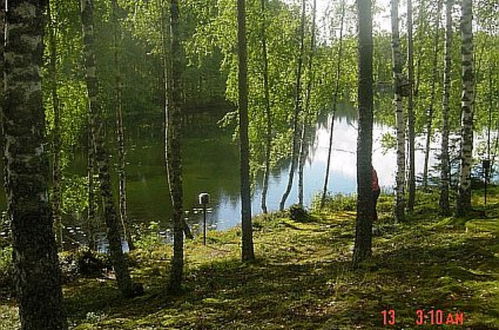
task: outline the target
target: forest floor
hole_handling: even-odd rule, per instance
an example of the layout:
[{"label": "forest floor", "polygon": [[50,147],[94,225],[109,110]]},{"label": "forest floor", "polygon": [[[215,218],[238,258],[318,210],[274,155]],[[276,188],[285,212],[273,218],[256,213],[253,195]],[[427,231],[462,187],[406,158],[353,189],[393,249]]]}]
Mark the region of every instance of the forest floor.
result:
[{"label": "forest floor", "polygon": [[[121,298],[113,281],[104,279],[79,279],[65,286],[64,292],[69,320],[75,329],[280,329],[383,329],[383,310],[395,310],[397,324],[389,327],[396,329],[428,329],[432,328],[459,329],[499,329],[499,189],[495,188],[486,208],[478,195],[473,198],[477,216],[464,219],[438,217],[437,195],[419,193],[417,210],[404,223],[395,225],[390,215],[392,199],[386,196],[380,198],[380,221],[374,225],[373,259],[356,270],[351,269],[351,257],[354,238],[355,213],[351,211],[334,211],[314,213],[312,222],[300,223],[278,215],[255,218],[255,248],[258,261],[251,264],[240,263],[240,229],[209,233],[209,245],[203,246],[199,238],[186,244],[185,290],[181,296],[168,296],[165,291],[171,247],[154,243],[130,255],[136,263],[132,273],[135,279],[145,284],[146,294],[130,300]],[[426,320],[426,325],[416,326],[417,312],[421,310],[443,310],[443,324],[449,320],[457,322],[456,313],[464,313],[463,326],[430,325],[431,319]],[[0,329],[15,329],[17,324],[17,312],[13,302],[0,299]],[[344,198],[337,208],[354,209],[354,202]]]}]

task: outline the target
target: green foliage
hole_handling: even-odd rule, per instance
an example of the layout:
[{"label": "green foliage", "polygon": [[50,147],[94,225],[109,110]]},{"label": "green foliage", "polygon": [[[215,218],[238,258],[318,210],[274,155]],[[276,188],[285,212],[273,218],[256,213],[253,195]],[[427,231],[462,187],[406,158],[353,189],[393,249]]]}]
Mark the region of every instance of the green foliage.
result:
[{"label": "green foliage", "polygon": [[396,138],[397,137],[392,134],[387,132],[388,133],[384,133],[381,138],[381,143],[383,155],[384,155],[391,150],[395,150],[397,146],[397,142]]},{"label": "green foliage", "polygon": [[73,176],[69,176],[64,179],[62,190],[62,197],[63,205],[62,209],[63,213],[70,215],[81,215],[85,211],[88,206],[88,183],[87,177]]},{"label": "green foliage", "polygon": [[[115,328],[132,329],[147,327],[166,328],[202,328],[208,325],[230,324],[230,328],[261,328],[263,324],[272,328],[311,328],[349,329],[353,327],[375,329],[381,327],[380,300],[397,311],[398,324],[414,324],[416,310],[428,305],[447,312],[465,311],[465,327],[481,329],[494,328],[498,321],[497,255],[499,248],[496,226],[499,214],[497,189],[493,188],[491,203],[486,209],[491,219],[466,219],[464,228],[461,219],[440,218],[434,211],[438,206],[433,194],[424,193],[420,196],[426,204],[416,206],[415,214],[408,217],[407,222],[396,225],[384,222],[374,225],[373,258],[356,270],[350,268],[351,248],[355,225],[355,213],[330,211],[316,215],[317,221],[306,223],[296,222],[278,215],[268,215],[262,219],[262,229],[255,232],[255,244],[259,252],[259,260],[251,265],[239,261],[238,229],[210,233],[210,245],[203,246],[200,240],[190,241],[186,247],[186,289],[180,300],[165,294],[163,283],[168,273],[168,261],[172,249],[160,246],[150,251],[149,256],[133,267],[133,276],[146,285],[146,295],[133,299],[126,299],[119,296],[112,282],[93,279],[80,279],[65,286],[65,293],[68,315],[75,329]],[[0,328],[12,329],[18,324],[14,307],[9,303],[0,303]],[[382,196],[389,203],[390,196]]]},{"label": "green foliage", "polygon": [[13,283],[12,278],[13,274],[12,251],[12,247],[8,246],[4,247],[0,247],[0,288],[8,288],[12,289]]},{"label": "green foliage", "polygon": [[[356,206],[357,200],[356,195],[333,194],[335,195],[327,195],[325,199],[324,208],[327,212],[340,211],[356,211]],[[320,212],[321,198],[321,194],[314,195],[311,208],[315,212]]]},{"label": "green foliage", "polygon": [[159,232],[160,228],[158,222],[151,221],[147,227],[143,227],[138,230],[138,235],[139,237],[134,243],[137,248],[145,251],[149,251],[152,249],[156,248],[164,243],[164,239],[160,236]]}]

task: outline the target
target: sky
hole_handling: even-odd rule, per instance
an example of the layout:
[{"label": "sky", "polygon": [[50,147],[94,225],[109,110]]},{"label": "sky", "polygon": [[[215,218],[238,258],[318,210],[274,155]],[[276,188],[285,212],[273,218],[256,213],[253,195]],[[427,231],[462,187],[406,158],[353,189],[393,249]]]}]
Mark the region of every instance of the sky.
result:
[{"label": "sky", "polygon": [[[374,0],[376,6],[382,10],[381,12],[374,15],[374,24],[378,26],[380,30],[389,31],[391,30],[390,13],[390,0]],[[324,15],[328,7],[338,4],[340,0],[316,0],[317,4],[318,18],[321,19]],[[406,1],[400,1],[399,10],[399,16],[405,15],[406,11]],[[347,6],[351,6],[355,5],[355,0],[346,0]],[[312,5],[312,0],[307,0],[307,7],[310,12]],[[285,0],[291,2],[295,2],[298,0]]]}]

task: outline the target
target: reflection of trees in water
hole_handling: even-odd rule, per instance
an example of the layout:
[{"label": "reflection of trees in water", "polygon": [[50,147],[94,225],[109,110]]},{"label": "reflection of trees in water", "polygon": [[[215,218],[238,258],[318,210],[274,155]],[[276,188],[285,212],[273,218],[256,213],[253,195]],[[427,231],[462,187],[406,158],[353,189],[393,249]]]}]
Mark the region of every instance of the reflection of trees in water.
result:
[{"label": "reflection of trees in water", "polygon": [[[306,137],[305,146],[305,154],[306,164],[309,166],[313,158],[309,156],[316,154],[319,146],[318,135],[318,130],[325,130],[329,132],[329,125],[332,114],[332,106],[328,109],[325,109],[318,114],[316,124],[312,127],[308,129],[308,134]],[[337,105],[336,119],[336,123],[340,123],[346,121],[346,123],[356,129],[357,113],[354,107],[349,104],[341,103]],[[286,175],[286,169],[288,169],[291,164],[291,157],[289,156],[279,161],[271,170],[271,177],[279,177],[282,175]],[[258,192],[264,176],[260,173],[256,177],[253,192]]]}]

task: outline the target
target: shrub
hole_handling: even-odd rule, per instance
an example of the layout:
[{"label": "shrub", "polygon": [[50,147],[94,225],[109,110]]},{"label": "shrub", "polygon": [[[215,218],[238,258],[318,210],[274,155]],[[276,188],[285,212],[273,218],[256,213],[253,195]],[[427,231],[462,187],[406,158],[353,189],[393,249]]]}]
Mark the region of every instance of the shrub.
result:
[{"label": "shrub", "polygon": [[143,228],[139,229],[139,239],[134,242],[136,247],[143,250],[151,250],[163,244],[164,240],[159,233],[160,231],[159,223],[157,222],[151,221],[147,227],[148,228]]},{"label": "shrub", "polygon": [[[356,195],[333,194],[335,195],[328,195],[326,196],[323,210],[332,211],[356,211]],[[314,197],[312,204],[312,209],[316,211],[320,211],[321,198],[321,194],[319,194]]]},{"label": "shrub", "polygon": [[104,269],[113,267],[107,255],[87,249],[81,249],[75,251],[65,252],[60,255],[60,262],[61,270],[64,282],[69,282],[81,276],[86,277],[97,277],[101,275]]},{"label": "shrub", "polygon": [[293,220],[299,222],[308,222],[312,220],[312,218],[308,212],[303,208],[303,206],[297,204],[293,204],[289,209],[289,217]]},{"label": "shrub", "polygon": [[13,274],[12,251],[12,247],[8,246],[9,247],[0,248],[0,288],[12,289],[13,285]]}]

